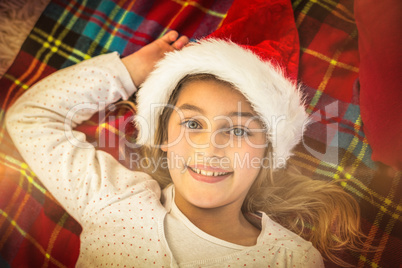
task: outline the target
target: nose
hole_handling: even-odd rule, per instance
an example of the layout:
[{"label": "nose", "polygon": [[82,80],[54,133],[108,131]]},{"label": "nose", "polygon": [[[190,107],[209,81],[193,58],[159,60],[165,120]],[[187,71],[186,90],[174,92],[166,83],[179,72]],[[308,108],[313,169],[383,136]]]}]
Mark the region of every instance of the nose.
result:
[{"label": "nose", "polygon": [[198,151],[196,152],[202,153],[208,157],[225,157],[225,150],[227,146],[227,139],[222,134],[217,131],[213,131],[207,130],[209,131],[205,131],[195,134],[197,135],[192,135],[189,141],[190,145]]}]

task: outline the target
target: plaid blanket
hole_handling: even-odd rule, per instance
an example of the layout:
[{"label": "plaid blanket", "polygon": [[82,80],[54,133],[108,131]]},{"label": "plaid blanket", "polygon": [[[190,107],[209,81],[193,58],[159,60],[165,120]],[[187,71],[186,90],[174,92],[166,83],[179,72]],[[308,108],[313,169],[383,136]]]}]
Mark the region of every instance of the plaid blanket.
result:
[{"label": "plaid blanket", "polygon": [[[207,35],[219,27],[233,0],[214,1],[210,0],[196,1],[170,0],[138,1],[82,0],[52,0],[28,37],[14,63],[0,81],[0,263],[0,267],[73,267],[78,257],[80,226],[59,205],[24,162],[14,147],[4,127],[4,115],[10,104],[37,81],[57,70],[108,51],[119,51],[124,57],[162,35],[171,28],[194,39]],[[342,257],[357,267],[399,267],[402,263],[401,173],[371,160],[371,150],[362,130],[362,123],[359,110],[357,77],[359,63],[357,47],[357,32],[353,16],[353,1],[330,0],[293,0],[295,19],[299,31],[301,52],[299,74],[299,80],[305,84],[304,90],[307,97],[308,111],[314,119],[302,143],[297,147],[295,156],[291,161],[313,178],[327,181],[345,179],[341,186],[358,200],[362,210],[362,227],[368,237],[365,242],[365,247],[378,246],[380,251],[364,253],[343,252]],[[89,139],[107,135],[117,138],[126,133],[118,133],[114,127],[119,122],[95,117],[79,128],[87,133]],[[336,267],[330,263],[326,263],[326,267]],[[128,133],[136,133],[132,128]]]}]

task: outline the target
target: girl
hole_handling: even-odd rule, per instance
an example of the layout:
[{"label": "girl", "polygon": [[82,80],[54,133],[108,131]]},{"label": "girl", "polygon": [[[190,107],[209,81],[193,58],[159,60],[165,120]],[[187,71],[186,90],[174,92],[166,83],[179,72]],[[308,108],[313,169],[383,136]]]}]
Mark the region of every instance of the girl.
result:
[{"label": "girl", "polygon": [[[277,68],[261,59],[248,50],[228,41],[209,39],[182,48],[189,40],[173,31],[135,53],[121,60],[116,53],[103,55],[57,72],[34,86],[11,107],[7,115],[7,128],[25,160],[53,195],[82,226],[80,254],[77,267],[117,266],[122,267],[246,267],[324,267],[321,254],[335,261],[334,251],[354,243],[353,237],[358,233],[357,203],[337,186],[295,175],[281,169],[301,137],[306,117],[298,90]],[[138,144],[142,144],[141,153],[147,164],[139,167],[142,171],[128,170],[107,153],[97,150],[85,140],[84,134],[74,130],[77,125],[91,117],[95,112],[120,99],[128,99],[142,83],[142,87],[138,94],[138,114],[134,120],[139,131]],[[173,50],[157,66],[144,83],[154,65],[165,53]]]}]

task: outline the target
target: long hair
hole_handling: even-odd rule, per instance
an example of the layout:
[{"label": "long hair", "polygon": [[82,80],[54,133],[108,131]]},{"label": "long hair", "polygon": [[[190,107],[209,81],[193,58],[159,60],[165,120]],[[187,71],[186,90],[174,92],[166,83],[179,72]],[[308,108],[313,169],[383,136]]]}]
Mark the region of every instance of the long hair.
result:
[{"label": "long hair", "polygon": [[[288,164],[287,168],[273,173],[271,168],[262,168],[243,202],[242,211],[245,215],[259,211],[265,212],[269,217],[313,244],[326,259],[341,266],[351,266],[340,258],[339,254],[346,250],[358,251],[361,249],[363,234],[360,229],[360,212],[358,203],[354,198],[333,182],[314,180],[300,173],[295,167]],[[142,146],[139,154],[149,162],[140,171],[148,173],[164,188],[172,182],[166,162],[167,160],[166,153],[159,148]],[[214,81],[233,87],[229,82],[223,81],[210,74],[193,74],[185,77],[179,82],[170,97],[168,104],[172,105],[176,104],[181,90],[184,86],[193,81]],[[159,118],[155,138],[155,144],[163,144],[167,139],[167,125],[173,109],[165,109]],[[272,152],[269,148],[265,151],[268,158]]]}]

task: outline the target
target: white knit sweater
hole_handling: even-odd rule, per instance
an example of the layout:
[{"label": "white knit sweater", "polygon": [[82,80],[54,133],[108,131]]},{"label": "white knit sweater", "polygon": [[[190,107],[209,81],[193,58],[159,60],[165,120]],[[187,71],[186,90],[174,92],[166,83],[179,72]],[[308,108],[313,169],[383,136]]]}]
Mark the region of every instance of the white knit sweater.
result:
[{"label": "white knit sweater", "polygon": [[[17,101],[8,111],[6,121],[8,130],[16,146],[27,163],[46,187],[62,205],[82,226],[80,255],[77,263],[77,267],[178,267],[169,245],[174,239],[174,232],[169,244],[164,231],[173,229],[165,226],[165,218],[170,212],[172,200],[165,196],[166,203],[161,203],[161,190],[156,181],[146,174],[129,170],[121,165],[109,154],[95,149],[92,145],[86,142],[84,134],[73,130],[79,124],[88,119],[97,111],[121,98],[126,99],[136,90],[127,71],[116,52],[88,60],[55,73],[34,86],[21,97]],[[310,243],[271,220],[262,213],[262,229],[256,245],[242,248],[233,253],[217,257],[202,256],[198,259],[181,265],[187,267],[323,267],[323,262],[320,254]],[[197,240],[187,244],[197,247]]]}]

